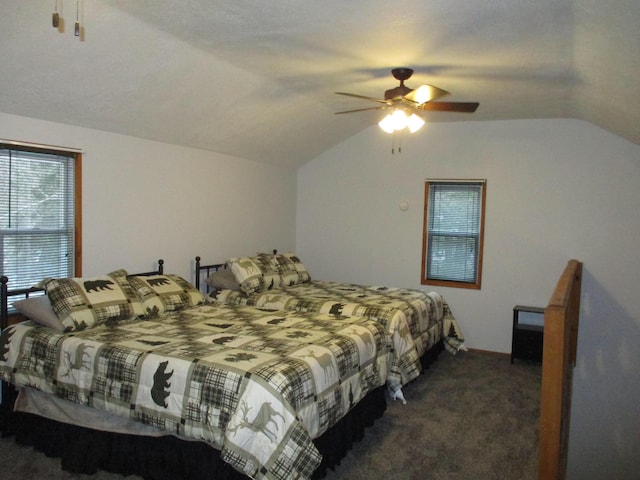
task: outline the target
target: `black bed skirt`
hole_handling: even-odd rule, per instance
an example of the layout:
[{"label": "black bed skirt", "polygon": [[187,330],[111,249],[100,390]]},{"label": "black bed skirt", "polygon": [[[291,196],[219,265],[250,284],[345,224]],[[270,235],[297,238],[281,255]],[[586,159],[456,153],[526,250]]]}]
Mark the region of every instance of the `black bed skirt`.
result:
[{"label": "black bed skirt", "polygon": [[445,349],[442,339],[441,341],[432,346],[428,351],[424,353],[420,360],[423,370],[427,369],[437,360],[440,353],[444,351]]},{"label": "black bed skirt", "polygon": [[[54,421],[35,415],[11,411],[17,394],[13,386],[3,382],[3,401],[0,407],[0,431],[3,437],[14,435],[17,443],[31,446],[48,456],[61,458],[61,469],[75,473],[92,474],[100,470],[126,475],[137,475],[149,480],[173,480],[177,479],[200,480],[248,480],[246,476],[238,472],[220,458],[219,452],[203,442],[181,440],[175,436],[150,437],[120,434],[88,429]],[[322,463],[314,473],[313,479],[319,479],[325,476],[327,470],[336,467],[356,442],[364,438],[365,430],[381,417],[386,409],[386,387],[379,387],[364,398],[338,423],[313,442],[323,457]],[[429,368],[444,349],[441,341],[421,357],[423,369]]]},{"label": "black bed skirt", "polygon": [[[36,415],[10,411],[16,396],[15,388],[3,382],[3,400],[0,415],[0,428],[3,436],[15,436],[16,442],[33,447],[50,457],[60,457],[62,469],[75,473],[92,474],[100,470],[127,475],[137,475],[150,480],[173,480],[178,479],[201,480],[245,480],[249,478],[235,470],[220,458],[219,452],[203,442],[182,440],[174,436],[152,437],[118,434],[79,427],[43,418]],[[327,469],[337,466],[355,442],[363,438],[365,429],[382,416],[386,408],[385,387],[379,387],[364,398],[340,422],[314,441],[324,460],[314,474],[314,479],[323,478]]]}]

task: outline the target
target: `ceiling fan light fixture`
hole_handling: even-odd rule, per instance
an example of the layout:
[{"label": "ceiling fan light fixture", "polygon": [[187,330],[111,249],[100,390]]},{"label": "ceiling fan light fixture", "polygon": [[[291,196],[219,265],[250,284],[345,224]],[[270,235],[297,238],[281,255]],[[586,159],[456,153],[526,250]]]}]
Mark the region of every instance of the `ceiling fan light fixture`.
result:
[{"label": "ceiling fan light fixture", "polygon": [[394,127],[394,129],[399,131],[400,130],[404,129],[407,125],[407,117],[404,111],[405,110],[395,110],[392,115],[392,119]]},{"label": "ceiling fan light fixture", "polygon": [[412,114],[408,118],[404,110],[399,109],[391,113],[386,115],[378,124],[382,130],[388,133],[392,133],[395,131],[400,131],[407,127],[411,133],[413,133],[420,129],[424,125],[425,121],[416,114]]},{"label": "ceiling fan light fixture", "polygon": [[388,133],[392,133],[395,131],[399,131],[403,129],[407,126],[407,118],[405,112],[402,110],[394,110],[393,113],[388,114],[378,123],[381,129]]},{"label": "ceiling fan light fixture", "polygon": [[392,133],[395,131],[395,127],[392,115],[391,114],[387,114],[378,124],[380,128],[384,131],[388,133]]},{"label": "ceiling fan light fixture", "polygon": [[425,121],[417,115],[416,114],[412,114],[407,120],[407,126],[411,133],[413,133],[419,130],[425,123]]}]

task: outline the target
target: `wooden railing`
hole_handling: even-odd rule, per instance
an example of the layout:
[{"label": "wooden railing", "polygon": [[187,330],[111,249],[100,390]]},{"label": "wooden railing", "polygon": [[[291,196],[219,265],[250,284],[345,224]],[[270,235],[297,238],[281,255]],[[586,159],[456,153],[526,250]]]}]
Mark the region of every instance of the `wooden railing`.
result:
[{"label": "wooden railing", "polygon": [[564,480],[566,476],[573,370],[576,364],[582,273],[582,262],[570,260],[564,270],[545,310],[540,422],[539,458],[538,480]]}]

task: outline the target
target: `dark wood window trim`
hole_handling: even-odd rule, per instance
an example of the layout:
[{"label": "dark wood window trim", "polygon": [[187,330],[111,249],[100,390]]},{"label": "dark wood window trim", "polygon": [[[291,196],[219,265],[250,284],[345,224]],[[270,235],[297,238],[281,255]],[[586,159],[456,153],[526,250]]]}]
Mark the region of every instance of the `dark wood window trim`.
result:
[{"label": "dark wood window trim", "polygon": [[82,276],[82,153],[76,149],[67,149],[63,147],[59,147],[19,142],[0,140],[0,148],[4,148],[48,154],[73,156],[74,160],[74,274],[77,278]]},{"label": "dark wood window trim", "polygon": [[[421,272],[421,284],[444,287],[472,289],[481,290],[483,256],[484,234],[484,226],[486,203],[486,180],[439,180],[425,180],[425,187],[423,229],[422,261]],[[429,262],[429,209],[430,187],[433,184],[439,184],[482,185],[481,192],[481,198],[477,252],[475,281],[461,281],[442,279],[429,278],[428,266]]]}]

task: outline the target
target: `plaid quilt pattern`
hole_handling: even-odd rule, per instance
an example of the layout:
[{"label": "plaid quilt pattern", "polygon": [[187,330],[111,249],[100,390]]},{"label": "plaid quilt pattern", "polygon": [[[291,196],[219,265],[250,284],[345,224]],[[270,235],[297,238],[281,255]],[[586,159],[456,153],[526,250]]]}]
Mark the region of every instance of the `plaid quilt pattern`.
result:
[{"label": "plaid quilt pattern", "polygon": [[280,277],[277,271],[268,262],[264,262],[259,255],[254,257],[247,257],[231,258],[227,260],[227,264],[238,282],[242,291],[249,295],[258,292],[275,287],[279,286],[280,282]]},{"label": "plaid quilt pattern", "polygon": [[213,291],[208,300],[221,304],[236,305],[252,305],[257,307],[310,312],[328,313],[337,316],[360,316],[378,321],[384,326],[389,337],[388,341],[394,353],[393,363],[390,369],[389,387],[394,391],[419,375],[420,371],[419,357],[443,337],[446,350],[454,354],[464,346],[464,338],[459,326],[442,296],[436,292],[378,286],[367,286],[328,281],[313,281],[306,283],[287,287],[283,286],[277,290],[246,295],[242,292],[230,290]]},{"label": "plaid quilt pattern", "polygon": [[146,313],[146,317],[153,317],[168,311],[173,311],[192,306],[204,303],[204,298],[201,292],[188,282],[178,275],[170,274],[164,275],[129,276],[129,282],[136,290],[143,303]]},{"label": "plaid quilt pattern", "polygon": [[132,320],[71,333],[59,333],[27,321],[5,329],[0,337],[0,378],[19,386],[30,386],[74,402],[107,411],[183,437],[205,441],[220,450],[223,458],[241,472],[258,479],[304,479],[310,477],[322,458],[311,441],[343,417],[349,409],[370,391],[384,384],[390,359],[387,337],[381,323],[363,318],[336,317],[328,314],[265,310],[253,307],[228,307],[209,304],[193,307],[148,320]]},{"label": "plaid quilt pattern", "polygon": [[127,271],[120,269],[103,276],[90,278],[77,278],[47,279],[44,283],[52,308],[64,326],[66,330],[80,330],[93,327],[103,323],[112,323],[121,320],[131,319],[144,314],[144,309],[141,301],[136,292],[127,279]]}]

